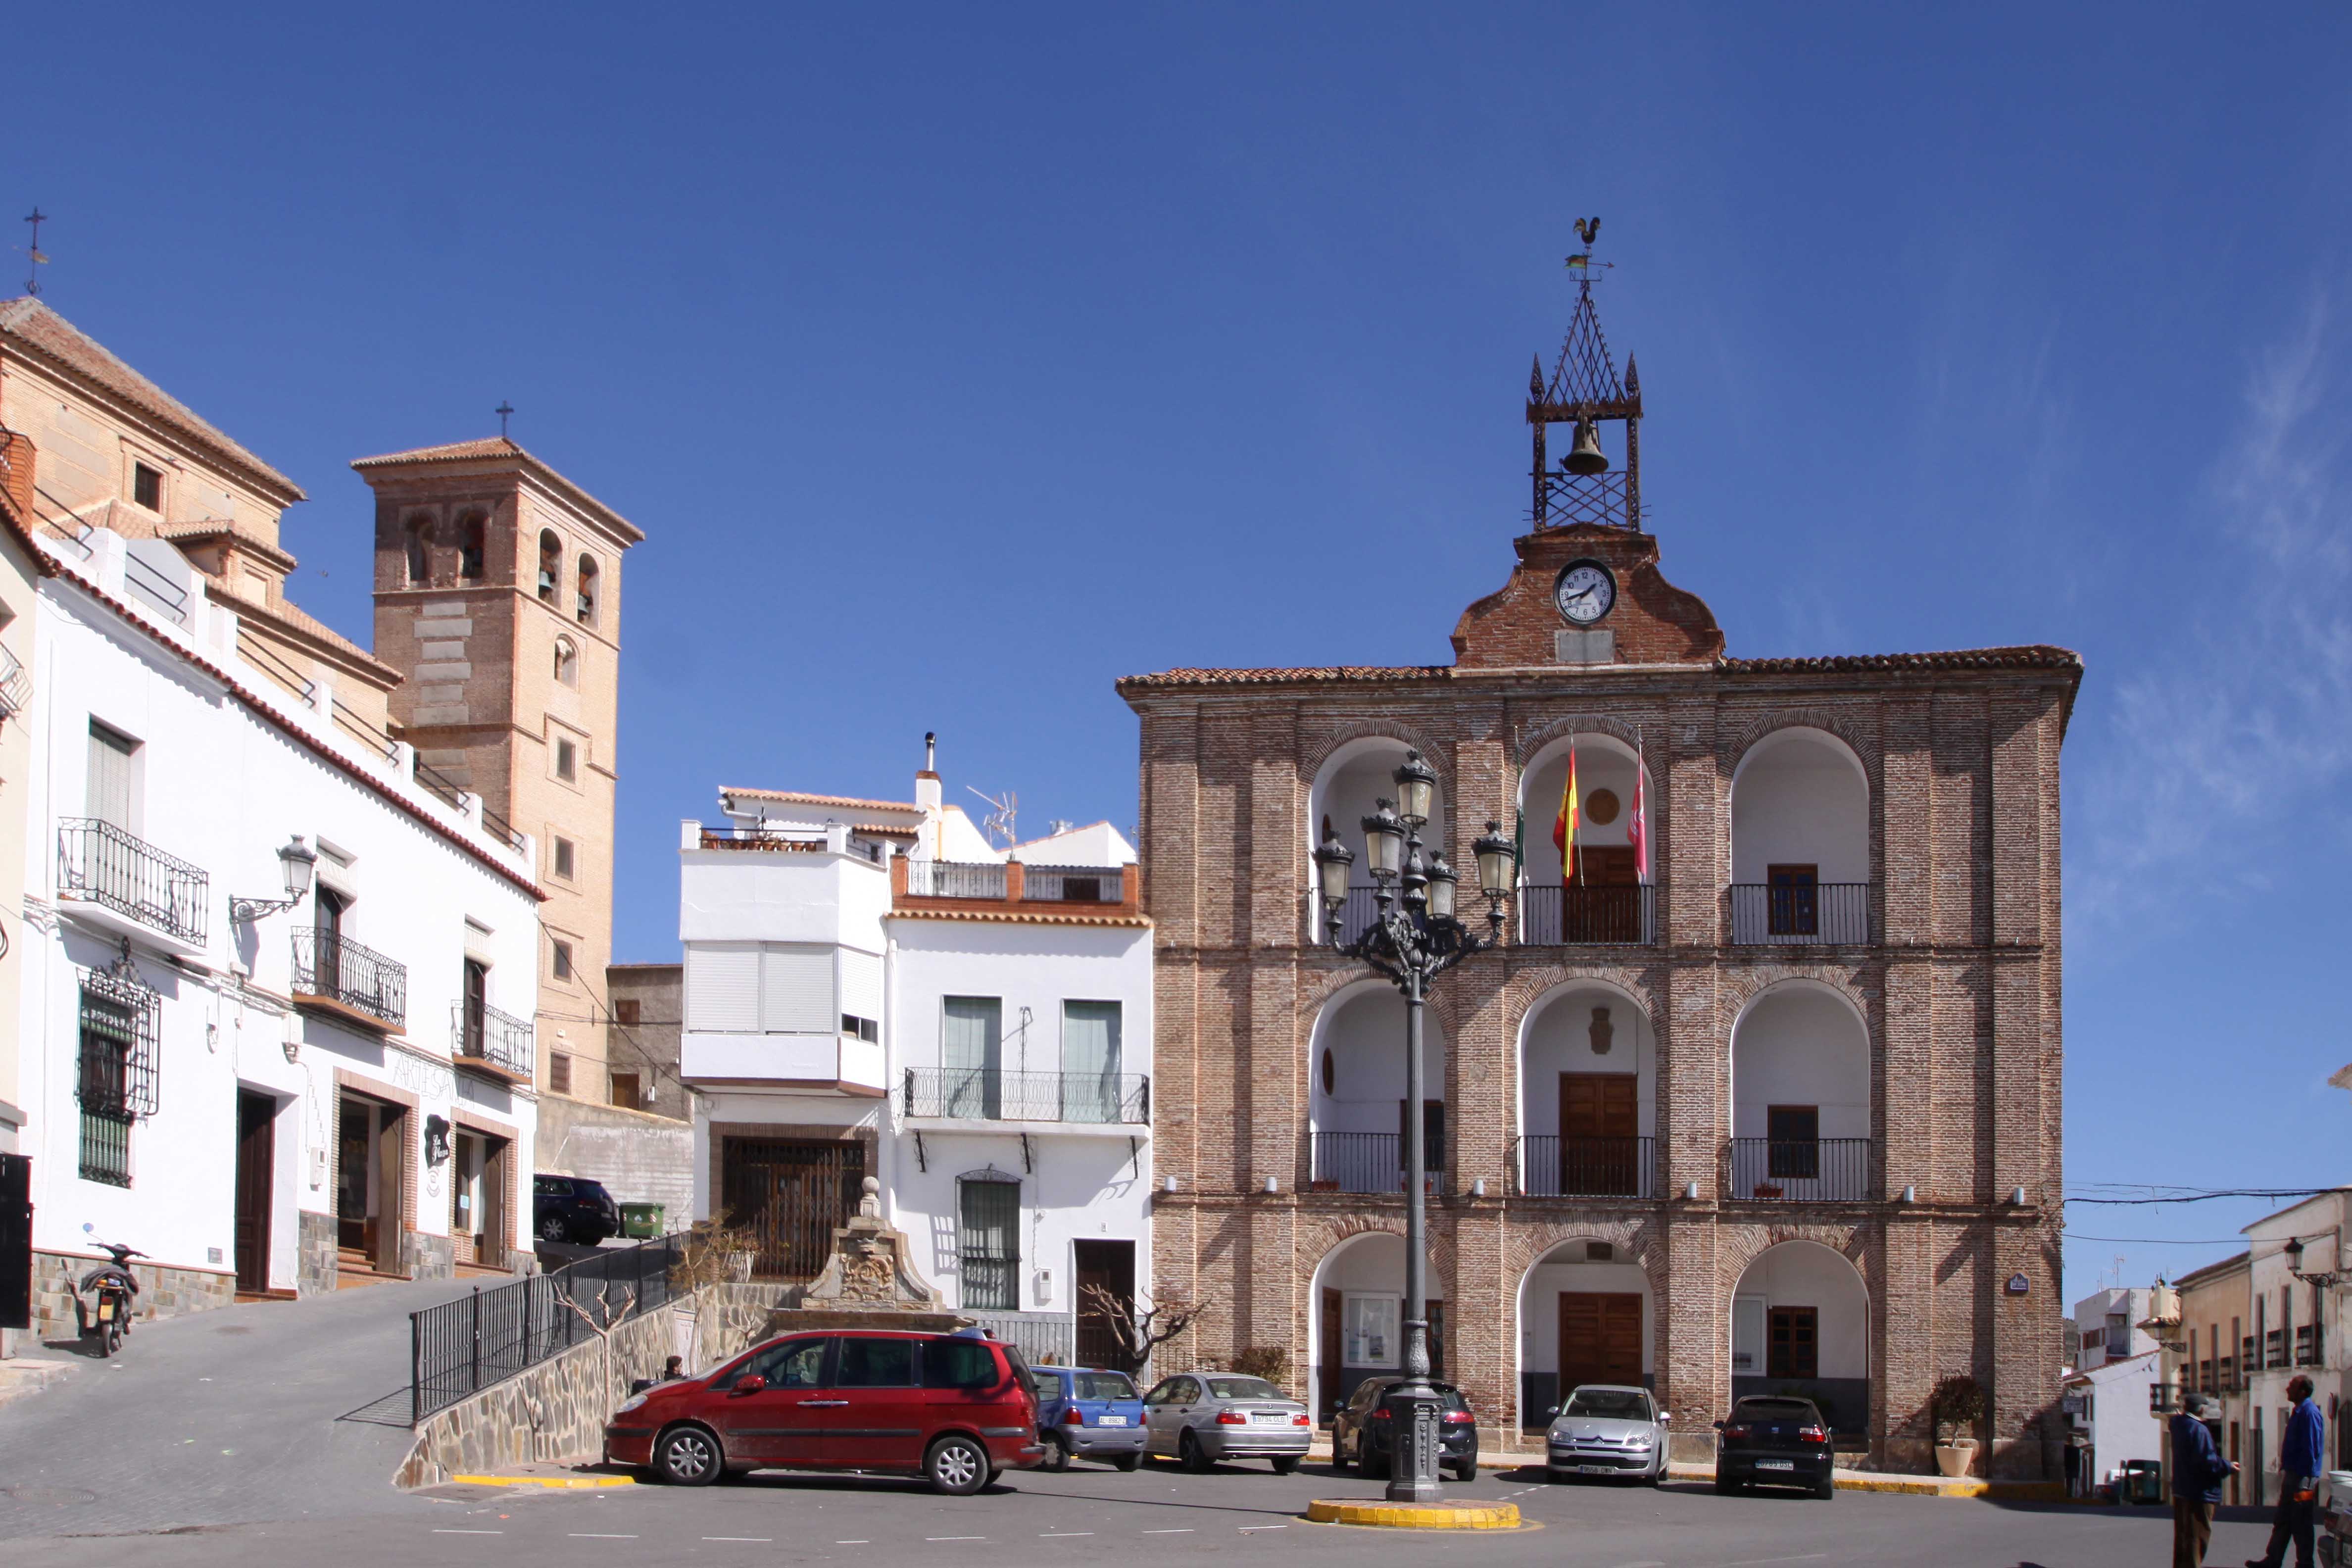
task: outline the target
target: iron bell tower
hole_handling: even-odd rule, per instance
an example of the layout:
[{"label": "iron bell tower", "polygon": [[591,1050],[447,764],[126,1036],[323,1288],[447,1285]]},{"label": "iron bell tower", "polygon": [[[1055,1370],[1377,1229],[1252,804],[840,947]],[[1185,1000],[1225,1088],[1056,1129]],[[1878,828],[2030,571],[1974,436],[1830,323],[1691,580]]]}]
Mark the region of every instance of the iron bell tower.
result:
[{"label": "iron bell tower", "polygon": [[[1610,265],[1591,259],[1600,219],[1578,219],[1575,227],[1584,249],[1566,258],[1566,267],[1577,278],[1579,292],[1571,321],[1548,381],[1538,357],[1531,369],[1526,416],[1532,431],[1532,525],[1536,531],[1586,522],[1641,531],[1643,522],[1638,433],[1642,409],[1637,370],[1630,355],[1621,381],[1599,324],[1592,296],[1597,268]],[[1548,429],[1556,423],[1574,426],[1571,450],[1554,467],[1547,459]],[[1624,424],[1622,465],[1612,465],[1601,440],[1600,426],[1612,421]]]}]

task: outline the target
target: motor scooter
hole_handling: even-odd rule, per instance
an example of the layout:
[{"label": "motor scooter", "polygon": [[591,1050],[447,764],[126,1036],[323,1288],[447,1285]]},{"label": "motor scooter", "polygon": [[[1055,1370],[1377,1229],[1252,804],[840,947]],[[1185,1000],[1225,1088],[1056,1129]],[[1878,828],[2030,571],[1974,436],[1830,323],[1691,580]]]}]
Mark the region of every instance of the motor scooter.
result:
[{"label": "motor scooter", "polygon": [[148,1256],[128,1246],[94,1241],[94,1245],[110,1256],[111,1261],[97,1265],[84,1274],[74,1294],[83,1339],[101,1357],[110,1356],[120,1348],[131,1329],[136,1308],[139,1284],[128,1263],[131,1258]]}]

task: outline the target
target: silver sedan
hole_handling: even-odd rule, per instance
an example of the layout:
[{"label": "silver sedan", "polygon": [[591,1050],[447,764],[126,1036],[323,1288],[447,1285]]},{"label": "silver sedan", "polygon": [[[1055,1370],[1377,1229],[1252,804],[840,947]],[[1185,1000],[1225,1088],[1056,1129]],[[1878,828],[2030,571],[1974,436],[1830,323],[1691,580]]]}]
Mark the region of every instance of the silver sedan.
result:
[{"label": "silver sedan", "polygon": [[1589,1384],[1577,1386],[1565,1405],[1556,1408],[1547,1434],[1547,1470],[1552,1478],[1596,1476],[1645,1480],[1654,1486],[1662,1484],[1665,1474],[1665,1426],[1671,1415],[1658,1409],[1649,1393],[1642,1387]]},{"label": "silver sedan", "polygon": [[1294,1472],[1307,1451],[1314,1428],[1306,1406],[1262,1378],[1203,1369],[1163,1378],[1144,1398],[1147,1454],[1180,1459],[1187,1469],[1200,1471],[1223,1459],[1265,1458],[1278,1475]]}]

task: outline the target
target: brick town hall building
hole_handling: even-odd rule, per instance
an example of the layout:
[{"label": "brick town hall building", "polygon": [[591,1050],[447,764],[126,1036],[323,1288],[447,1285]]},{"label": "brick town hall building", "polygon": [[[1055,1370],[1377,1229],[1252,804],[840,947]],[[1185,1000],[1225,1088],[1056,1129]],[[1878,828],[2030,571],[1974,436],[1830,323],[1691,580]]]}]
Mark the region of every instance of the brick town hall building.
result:
[{"label": "brick town hall building", "polygon": [[[1276,1345],[1323,1414],[1366,1375],[1397,1368],[1402,1338],[1403,1003],[1392,986],[1324,943],[1310,854],[1328,820],[1362,857],[1359,825],[1412,747],[1440,776],[1425,839],[1464,871],[1463,909],[1483,931],[1471,840],[1524,811],[1526,857],[1503,942],[1441,977],[1427,1012],[1433,1354],[1493,1432],[1535,1447],[1547,1408],[1577,1382],[1647,1382],[1672,1413],[1674,1456],[1702,1459],[1733,1396],[1801,1389],[1884,1468],[1932,1469],[1928,1394],[1942,1376],[1970,1373],[1987,1393],[1984,1471],[2054,1474],[2062,1173],[2059,759],[2081,661],[2051,646],[1862,657],[1733,658],[1706,605],[1666,581],[1640,510],[1638,374],[1615,369],[1584,287],[1557,367],[1531,380],[1535,516],[1507,584],[1463,612],[1445,667],[1168,670],[1119,682],[1141,722],[1141,853],[1157,945],[1156,1286],[1220,1302],[1188,1352],[1212,1360]],[[1588,818],[1576,885],[1565,889],[1550,831],[1573,747]],[[1582,418],[1622,438],[1612,470],[1591,474],[1589,429],[1557,468],[1545,460],[1546,426]],[[1644,879],[1626,837],[1643,758],[1652,864]],[[1369,889],[1344,906],[1349,935],[1370,915]]]}]

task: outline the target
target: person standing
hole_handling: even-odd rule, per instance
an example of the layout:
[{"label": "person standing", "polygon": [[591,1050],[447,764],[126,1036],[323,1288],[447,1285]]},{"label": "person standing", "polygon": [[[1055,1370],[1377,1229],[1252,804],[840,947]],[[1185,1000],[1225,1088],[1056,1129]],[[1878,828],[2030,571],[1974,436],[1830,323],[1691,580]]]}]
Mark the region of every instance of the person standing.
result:
[{"label": "person standing", "polygon": [[2201,1568],[2210,1542],[2215,1509],[2221,1500],[2223,1480],[2238,1469],[2234,1462],[2221,1458],[2210,1429],[2203,1419],[2209,1402],[2206,1395],[2191,1390],[2183,1396],[2183,1412],[2170,1418],[2173,1523],[2173,1568]]},{"label": "person standing", "polygon": [[2295,1547],[2295,1568],[2313,1568],[2316,1483],[2326,1449],[2325,1420],[2313,1398],[2314,1384],[2310,1377],[2298,1373],[2287,1384],[2286,1394],[2292,1406],[2283,1437],[2280,1464],[2281,1492],[2269,1542],[2263,1556],[2247,1560],[2246,1568],[2281,1568],[2290,1539]]}]

